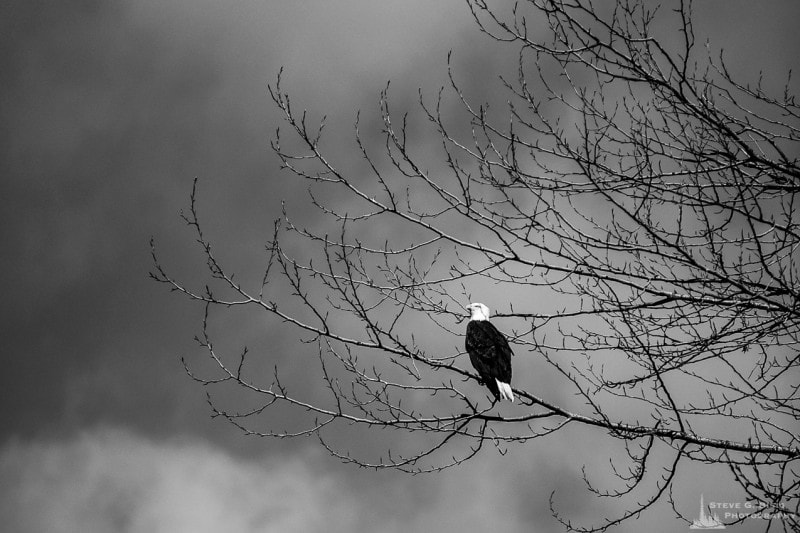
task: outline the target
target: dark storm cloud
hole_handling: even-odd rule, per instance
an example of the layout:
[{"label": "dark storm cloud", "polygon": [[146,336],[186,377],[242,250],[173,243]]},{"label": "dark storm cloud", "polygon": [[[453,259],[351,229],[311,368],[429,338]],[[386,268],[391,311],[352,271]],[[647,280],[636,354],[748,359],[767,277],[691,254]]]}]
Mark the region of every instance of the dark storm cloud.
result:
[{"label": "dark storm cloud", "polygon": [[[8,284],[5,292],[14,305],[3,307],[3,335],[13,356],[11,370],[3,375],[3,386],[14,409],[4,411],[4,430],[45,418],[58,419],[65,378],[100,359],[128,360],[150,358],[149,365],[161,365],[151,343],[156,324],[142,311],[152,303],[144,280],[147,269],[146,237],[163,225],[163,216],[198,165],[213,162],[199,156],[211,140],[203,136],[204,120],[214,107],[221,68],[200,44],[214,42],[213,34],[190,44],[171,48],[169,37],[133,20],[121,5],[101,2],[66,7],[55,13],[35,3],[15,5],[12,20],[18,21],[6,35],[8,86],[4,89],[3,108],[4,125],[2,202],[3,267]],[[31,381],[39,384],[47,395],[30,389]],[[165,62],[164,53],[175,56]]]}]

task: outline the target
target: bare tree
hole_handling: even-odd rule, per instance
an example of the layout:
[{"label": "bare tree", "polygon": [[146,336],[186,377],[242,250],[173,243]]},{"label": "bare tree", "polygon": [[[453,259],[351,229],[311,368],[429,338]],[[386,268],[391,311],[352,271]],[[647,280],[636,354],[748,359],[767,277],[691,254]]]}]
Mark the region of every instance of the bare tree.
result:
[{"label": "bare tree", "polygon": [[[481,0],[467,0],[480,31],[519,54],[515,79],[500,78],[503,112],[470,102],[450,71],[451,89],[430,100],[420,93],[420,108],[438,139],[442,164],[430,171],[420,148],[407,133],[407,118],[393,115],[387,92],[381,93],[382,147],[378,157],[356,123],[355,140],[368,172],[347,173],[322,151],[322,130],[294,108],[279,79],[270,94],[290,127],[290,148],[278,133],[272,146],[288,171],[310,183],[311,199],[326,225],[309,228],[286,212],[269,242],[263,280],[238,282],[216,257],[199,224],[195,191],[185,221],[195,229],[214,284],[204,290],[192,290],[167,273],[154,254],[154,278],[206,306],[206,314],[240,305],[254,308],[300,330],[328,396],[298,397],[278,376],[248,375],[246,350],[234,359],[213,349],[206,320],[199,341],[219,370],[213,378],[189,374],[209,389],[213,412],[251,434],[279,437],[315,435],[334,456],[361,466],[419,472],[437,471],[472,459],[487,443],[504,451],[578,424],[616,438],[627,459],[612,466],[622,485],[598,488],[586,475],[587,488],[603,497],[620,498],[629,510],[595,524],[579,525],[553,511],[570,530],[600,532],[641,514],[658,501],[670,501],[679,517],[697,510],[677,508],[672,498],[678,464],[698,462],[729,470],[745,493],[786,530],[798,529],[800,377],[800,220],[799,110],[790,88],[774,96],[761,85],[736,82],[723,60],[696,46],[690,6],[683,1],[672,11],[653,9],[636,0],[597,5],[584,1],[528,0],[505,13]],[[556,377],[565,393],[553,398],[539,394],[518,370],[513,385],[519,404],[501,407],[487,397],[463,354],[464,305],[491,292],[500,298],[495,322],[506,332],[517,355],[514,362]],[[392,430],[407,451],[390,449],[382,459],[349,454],[350,441],[329,437],[337,426]],[[223,409],[214,400],[213,388],[233,383],[261,401],[250,409]],[[269,409],[293,408],[305,426],[286,430],[263,426]],[[472,128],[448,126],[446,95],[451,93]],[[266,296],[275,286],[291,289],[279,301]]]}]

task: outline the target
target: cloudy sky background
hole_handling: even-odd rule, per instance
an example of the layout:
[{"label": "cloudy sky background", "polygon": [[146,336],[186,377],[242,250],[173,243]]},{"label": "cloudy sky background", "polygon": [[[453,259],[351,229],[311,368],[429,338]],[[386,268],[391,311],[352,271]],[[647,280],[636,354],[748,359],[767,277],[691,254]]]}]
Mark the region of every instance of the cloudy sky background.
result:
[{"label": "cloudy sky background", "polygon": [[[567,432],[502,457],[490,450],[465,466],[439,475],[411,477],[399,473],[356,470],[332,459],[312,441],[268,441],[243,437],[231,427],[209,418],[203,391],[184,375],[179,356],[197,354],[193,341],[203,312],[150,281],[149,237],[154,235],[171,270],[187,281],[200,280],[203,263],[177,213],[187,205],[193,177],[200,179],[201,203],[209,236],[240,271],[257,262],[282,200],[304,190],[279,171],[268,144],[279,121],[266,89],[285,65],[285,86],[298,106],[329,116],[332,138],[341,140],[343,162],[354,155],[350,129],[358,108],[375,124],[378,93],[389,79],[396,106],[412,108],[418,86],[431,95],[446,81],[446,53],[454,51],[453,67],[469,93],[480,97],[492,91],[494,74],[516,58],[478,33],[462,0],[285,2],[259,1],[164,0],[52,2],[35,0],[3,2],[0,8],[0,166],[0,263],[4,304],[0,309],[3,370],[0,374],[0,522],[19,532],[58,531],[468,531],[501,527],[506,531],[561,531],[547,510],[549,493],[556,489],[558,506],[574,520],[592,521],[606,514],[604,505],[584,494],[579,465],[607,451],[601,435],[587,442],[585,433]],[[711,39],[713,49],[725,48],[734,71],[754,77],[759,70],[775,77],[798,64],[797,2],[696,1],[698,40]],[[230,335],[273,345],[272,356],[291,372],[303,368],[302,351],[284,330],[267,329],[257,316],[233,324]],[[648,531],[686,531],[666,508],[647,516]],[[716,479],[684,497],[691,506],[701,492],[726,494]],[[624,526],[621,531],[641,531],[642,521]]]}]

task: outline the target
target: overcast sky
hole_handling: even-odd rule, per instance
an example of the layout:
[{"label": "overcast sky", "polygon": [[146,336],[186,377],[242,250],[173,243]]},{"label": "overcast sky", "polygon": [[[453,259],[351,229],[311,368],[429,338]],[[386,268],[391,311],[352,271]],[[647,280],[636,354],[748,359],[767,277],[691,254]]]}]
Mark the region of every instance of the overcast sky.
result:
[{"label": "overcast sky", "polygon": [[[103,0],[66,1],[20,0],[0,4],[0,234],[2,371],[0,377],[0,523],[13,525],[8,531],[156,532],[193,531],[562,531],[547,509],[551,490],[573,519],[588,521],[603,515],[603,506],[584,494],[579,467],[603,444],[580,442],[570,432],[503,456],[489,450],[464,467],[431,477],[364,471],[341,465],[310,440],[286,442],[245,438],[224,423],[210,419],[203,391],[184,375],[179,357],[193,354],[202,311],[149,280],[149,238],[154,235],[171,269],[187,280],[199,279],[203,265],[178,214],[187,204],[193,178],[198,177],[208,233],[239,266],[258,259],[282,200],[302,191],[280,172],[268,144],[280,122],[266,90],[281,68],[296,105],[330,117],[332,136],[346,138],[358,108],[375,121],[379,92],[390,79],[398,107],[412,107],[419,86],[433,94],[446,80],[446,54],[453,49],[455,71],[475,96],[491,90],[495,66],[507,63],[509,55],[478,33],[462,0],[333,1]],[[716,49],[724,47],[735,72],[754,78],[759,70],[777,77],[798,64],[798,2],[697,1],[696,33]],[[275,356],[286,365],[304,365],[293,337],[255,321],[239,324],[242,336],[258,336],[277,348]],[[654,513],[647,531],[686,531],[666,509]],[[624,526],[620,531],[642,531],[641,522]]]}]

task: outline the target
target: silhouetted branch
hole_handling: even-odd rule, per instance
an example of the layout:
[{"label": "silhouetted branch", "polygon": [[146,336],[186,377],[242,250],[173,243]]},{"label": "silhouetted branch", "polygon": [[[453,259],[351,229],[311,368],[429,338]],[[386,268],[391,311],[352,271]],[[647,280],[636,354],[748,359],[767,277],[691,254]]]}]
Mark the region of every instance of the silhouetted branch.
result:
[{"label": "silhouetted branch", "polygon": [[[688,1],[665,14],[634,0],[599,6],[583,1],[528,0],[506,12],[481,0],[466,1],[480,30],[501,46],[512,46],[518,54],[517,79],[501,78],[506,113],[470,101],[450,70],[450,90],[470,128],[449,127],[443,90],[430,102],[420,93],[421,110],[438,139],[439,163],[433,167],[409,137],[408,118],[391,113],[388,87],[380,94],[380,156],[356,117],[355,144],[367,172],[351,174],[321,149],[325,121],[313,126],[282,89],[282,75],[269,93],[289,128],[289,142],[279,129],[272,146],[286,172],[308,182],[313,218],[286,209],[267,246],[266,268],[257,290],[252,292],[220,263],[199,224],[196,182],[185,221],[194,231],[214,287],[189,288],[165,271],[153,247],[154,279],[206,306],[200,343],[217,370],[206,378],[187,368],[189,375],[209,390],[233,384],[261,402],[241,411],[221,409],[209,395],[212,410],[249,434],[286,438],[313,434],[333,456],[361,467],[436,472],[474,458],[488,442],[501,452],[576,424],[602,431],[618,440],[628,462],[610,464],[623,489],[599,487],[584,473],[588,489],[603,498],[636,497],[624,514],[581,527],[552,509],[558,519],[573,531],[604,531],[671,497],[679,466],[696,462],[728,468],[747,495],[765,508],[795,513],[778,521],[785,528],[797,527],[800,394],[800,268],[795,260],[800,242],[798,218],[800,111],[788,87],[777,97],[761,86],[734,81],[723,60],[698,54]],[[269,386],[247,375],[247,349],[232,364],[212,347],[208,313],[246,305],[298,331],[315,351],[324,396],[296,397],[275,371]],[[553,370],[577,403],[536,395],[524,375],[514,379],[517,406],[501,409],[474,386],[480,380],[463,357],[464,306],[488,287],[505,299],[494,314],[516,351]],[[341,444],[343,428],[385,429],[402,437],[403,453],[389,446],[384,457],[372,458],[351,452],[352,440]],[[293,409],[307,423],[295,429],[257,429],[270,409]],[[681,36],[674,42],[659,41],[652,30],[655,22],[675,25]],[[280,301],[265,298],[272,286],[289,291]],[[530,24],[534,16],[547,22],[548,32]]]}]

